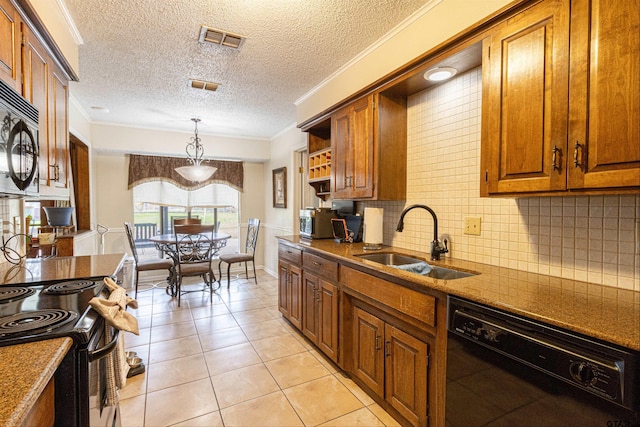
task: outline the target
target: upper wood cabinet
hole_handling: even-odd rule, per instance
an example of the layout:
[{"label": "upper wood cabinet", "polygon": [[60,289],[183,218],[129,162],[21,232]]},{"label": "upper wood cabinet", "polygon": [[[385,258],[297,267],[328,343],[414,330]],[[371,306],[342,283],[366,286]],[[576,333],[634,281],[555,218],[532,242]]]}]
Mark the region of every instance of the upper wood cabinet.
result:
[{"label": "upper wood cabinet", "polygon": [[338,199],[403,200],[406,194],[406,99],[401,97],[392,97],[377,93],[359,99],[335,112],[331,118],[332,184],[332,197]]},{"label": "upper wood cabinet", "polygon": [[[69,195],[69,186],[68,171],[69,167],[68,112],[68,92],[69,82],[58,68],[54,67],[51,76],[50,84],[51,90],[50,95],[51,99],[49,120],[50,138],[48,142],[48,156],[47,160],[49,172],[46,181],[46,185],[52,189],[53,195]],[[41,185],[45,183],[43,179],[41,178]],[[39,191],[43,192],[42,187]],[[41,152],[41,156],[45,153]]]},{"label": "upper wood cabinet", "polygon": [[556,0],[541,2],[499,24],[485,41],[483,49],[483,117],[481,170],[482,174],[481,195],[546,194],[576,190],[581,192],[618,191],[631,187],[640,188],[640,125],[637,117],[640,112],[640,74],[637,70],[640,59],[640,6],[638,1],[618,2],[611,0]]},{"label": "upper wood cabinet", "polygon": [[21,40],[20,25],[21,21],[18,13],[12,4],[10,0],[0,0],[0,42],[0,74],[0,78],[10,86],[14,88],[17,92],[21,92]]},{"label": "upper wood cabinet", "polygon": [[569,189],[596,189],[605,188],[640,187],[640,1],[592,0],[572,0],[571,26],[569,132],[567,159],[568,183]]}]

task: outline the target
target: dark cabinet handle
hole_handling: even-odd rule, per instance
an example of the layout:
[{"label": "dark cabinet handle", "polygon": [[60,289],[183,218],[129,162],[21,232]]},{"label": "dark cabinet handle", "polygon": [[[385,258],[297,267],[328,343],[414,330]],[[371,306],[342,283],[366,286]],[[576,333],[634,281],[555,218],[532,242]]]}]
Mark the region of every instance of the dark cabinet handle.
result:
[{"label": "dark cabinet handle", "polygon": [[579,156],[580,148],[582,147],[580,143],[576,141],[574,147],[574,166],[576,167],[580,167],[581,165],[581,161],[579,160]]},{"label": "dark cabinet handle", "polygon": [[375,351],[379,351],[381,349],[380,344],[380,336],[378,335],[376,335],[375,340]]},{"label": "dark cabinet handle", "polygon": [[558,152],[561,150],[555,145],[554,144],[552,151],[552,165],[554,172],[555,170],[560,171],[561,168],[560,167],[557,163],[557,158]]}]

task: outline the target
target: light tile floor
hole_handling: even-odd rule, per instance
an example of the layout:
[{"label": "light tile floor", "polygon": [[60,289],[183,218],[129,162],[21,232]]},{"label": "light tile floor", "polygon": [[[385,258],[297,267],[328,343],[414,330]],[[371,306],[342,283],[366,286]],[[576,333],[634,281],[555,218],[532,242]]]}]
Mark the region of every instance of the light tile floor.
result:
[{"label": "light tile floor", "polygon": [[[124,426],[398,426],[397,422],[303,338],[297,330],[283,320],[277,308],[277,279],[260,270],[257,285],[252,281],[235,280],[227,290],[226,283],[214,295],[211,304],[208,292],[195,292],[183,295],[180,308],[176,300],[166,295],[164,288],[152,288],[140,282],[138,297],[139,308],[133,311],[139,319],[140,335],[126,334],[125,343],[128,350],[136,351],[144,360],[146,372],[128,379],[127,384],[121,391],[120,405]],[[202,284],[192,283],[188,289],[199,289]]]}]

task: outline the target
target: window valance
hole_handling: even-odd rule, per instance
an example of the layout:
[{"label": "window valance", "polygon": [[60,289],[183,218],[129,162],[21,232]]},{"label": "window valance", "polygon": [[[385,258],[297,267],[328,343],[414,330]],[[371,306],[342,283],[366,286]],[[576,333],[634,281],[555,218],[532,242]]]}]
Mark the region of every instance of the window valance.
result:
[{"label": "window valance", "polygon": [[140,155],[130,154],[129,167],[128,188],[131,189],[137,185],[147,182],[160,181],[165,181],[170,182],[180,188],[187,190],[193,190],[201,188],[213,183],[217,183],[226,184],[239,191],[243,192],[243,162],[226,161],[218,160],[208,160],[206,165],[216,167],[217,171],[208,180],[197,183],[187,180],[176,172],[174,168],[188,165],[187,158],[182,158],[159,156]]}]

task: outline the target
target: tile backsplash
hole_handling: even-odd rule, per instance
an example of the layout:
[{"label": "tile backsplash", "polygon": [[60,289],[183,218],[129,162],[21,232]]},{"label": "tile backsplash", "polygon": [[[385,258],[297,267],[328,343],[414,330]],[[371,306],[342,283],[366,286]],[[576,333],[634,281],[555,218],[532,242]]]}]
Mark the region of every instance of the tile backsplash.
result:
[{"label": "tile backsplash", "polygon": [[[404,233],[397,233],[395,229],[403,208],[413,203],[426,204],[436,212],[438,219],[438,236],[448,240],[450,252],[447,256],[494,265],[640,291],[640,255],[636,245],[636,223],[640,217],[640,195],[530,197],[514,199],[480,198],[481,68],[465,73],[446,83],[411,96],[408,102],[408,133],[407,202],[365,202],[363,206],[384,208],[384,243],[403,248],[428,252],[433,235],[433,219],[425,210],[414,210],[406,215]],[[481,236],[463,234],[465,217],[481,217]]]}]

